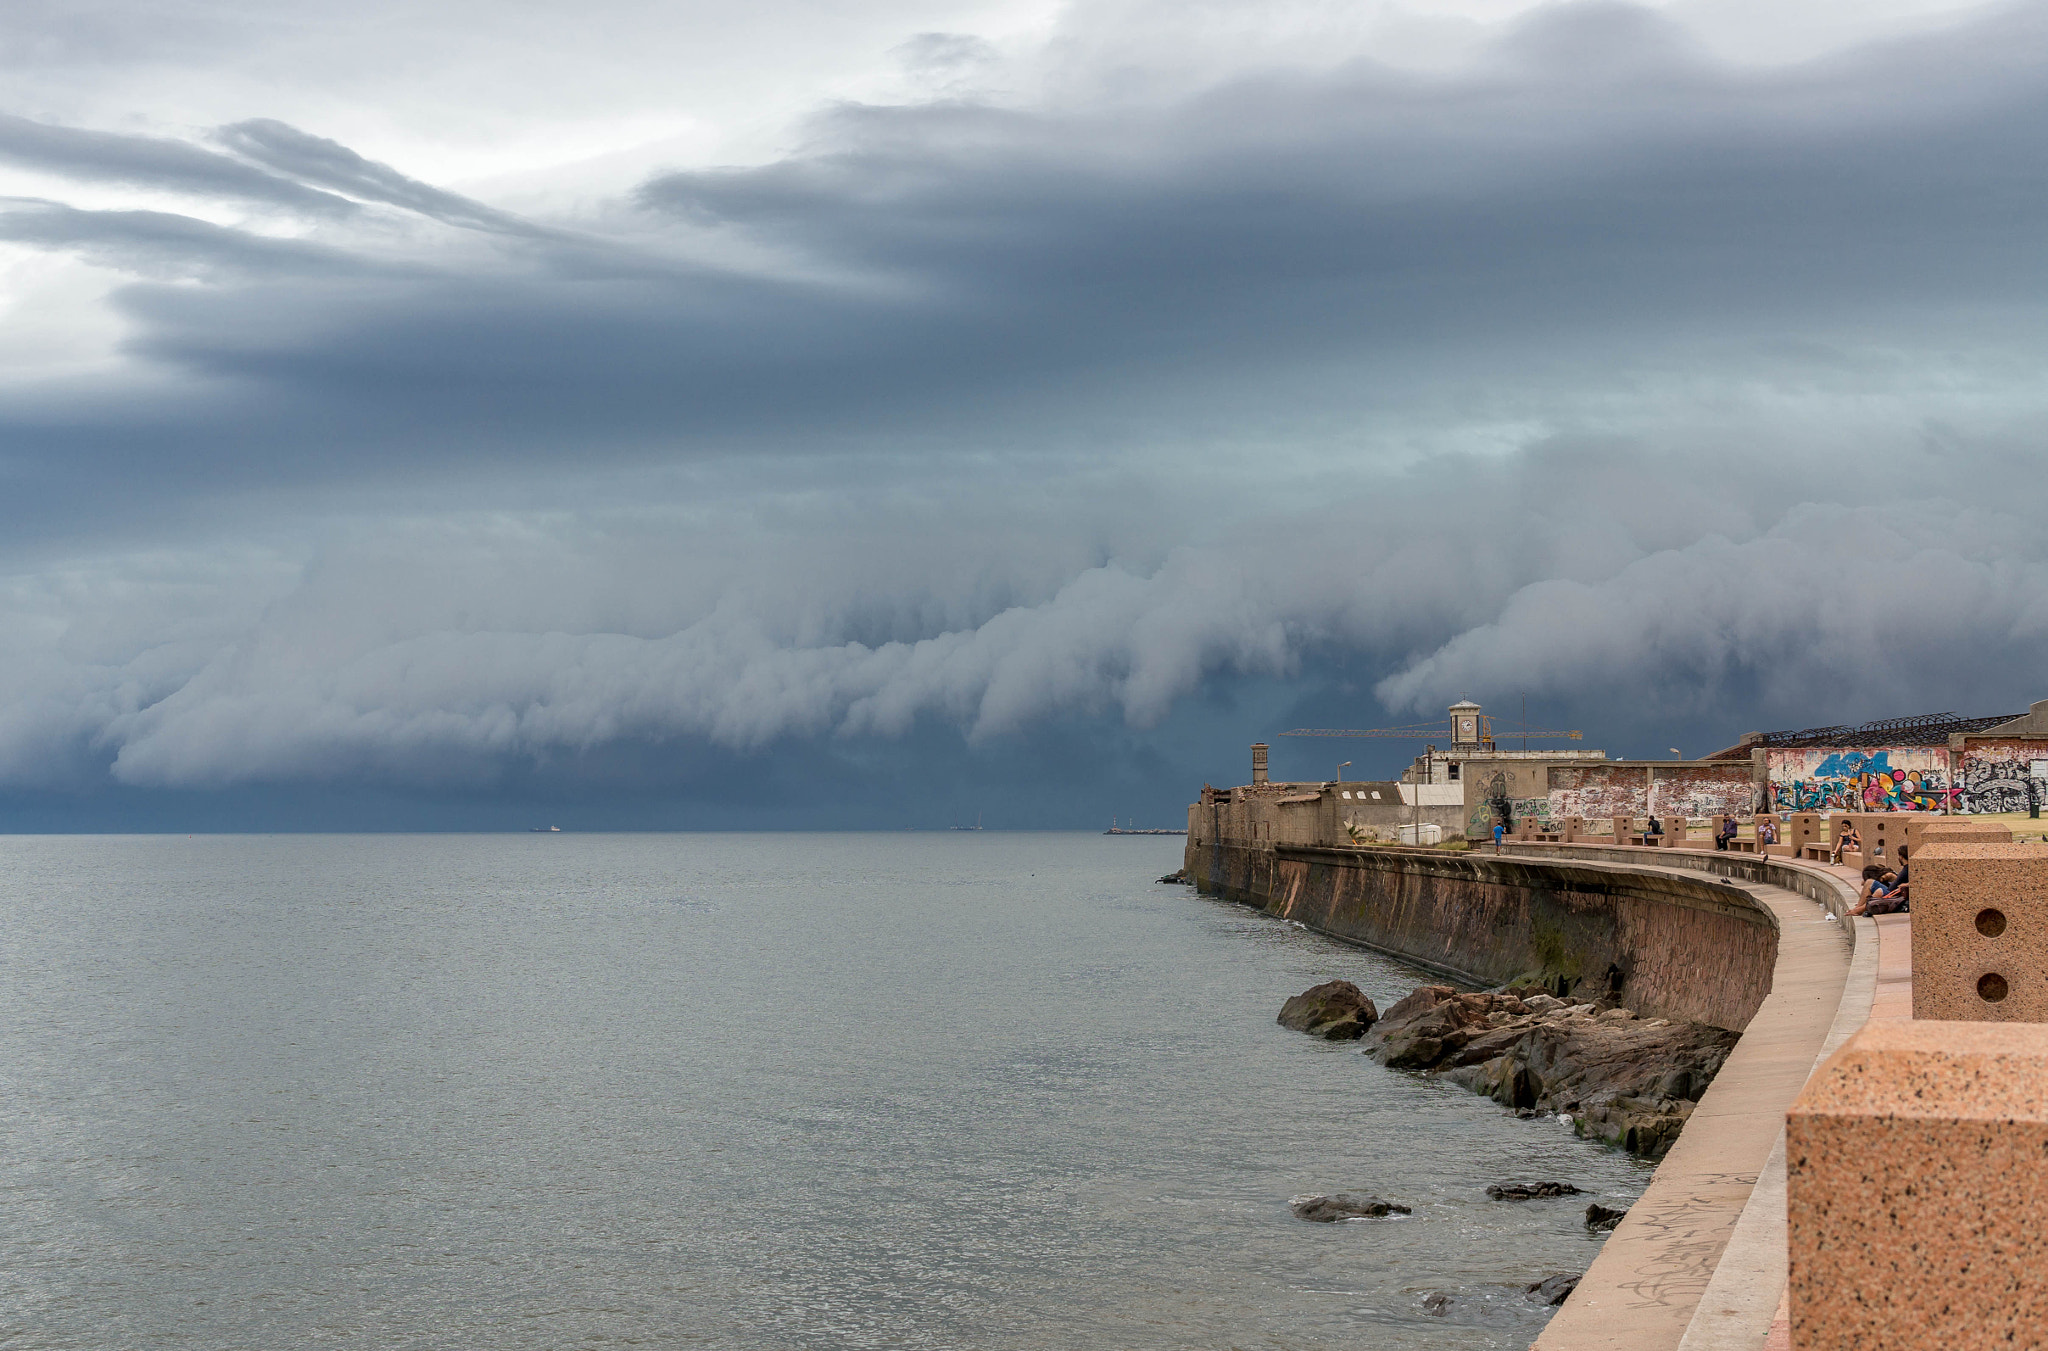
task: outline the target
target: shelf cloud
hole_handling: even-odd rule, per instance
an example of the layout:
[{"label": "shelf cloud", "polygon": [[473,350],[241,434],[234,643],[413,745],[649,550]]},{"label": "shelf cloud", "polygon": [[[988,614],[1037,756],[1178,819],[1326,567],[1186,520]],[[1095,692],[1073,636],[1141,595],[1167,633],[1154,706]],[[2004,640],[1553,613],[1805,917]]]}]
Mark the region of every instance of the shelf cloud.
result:
[{"label": "shelf cloud", "polygon": [[479,791],[609,747],[712,747],[738,765],[945,735],[966,755],[1072,723],[1244,741],[1245,700],[1288,686],[1405,717],[1462,694],[1508,691],[1732,737],[1758,725],[2027,702],[2042,655],[2043,512],[2031,467],[2047,420],[2039,147],[2048,128],[2048,5],[1999,6],[1777,62],[1732,58],[1671,12],[1582,2],[1459,27],[1455,59],[1402,63],[1356,32],[1324,50],[1133,48],[1130,28],[1075,12],[1032,40],[904,34],[902,93],[819,104],[748,163],[662,163],[599,193],[445,185],[320,127],[306,103],[195,126],[163,113],[141,133],[0,113],[1,242],[53,280],[22,311],[73,343],[89,310],[113,337],[0,383],[6,581],[0,592],[0,787],[198,792],[251,783],[371,784],[398,791]]}]

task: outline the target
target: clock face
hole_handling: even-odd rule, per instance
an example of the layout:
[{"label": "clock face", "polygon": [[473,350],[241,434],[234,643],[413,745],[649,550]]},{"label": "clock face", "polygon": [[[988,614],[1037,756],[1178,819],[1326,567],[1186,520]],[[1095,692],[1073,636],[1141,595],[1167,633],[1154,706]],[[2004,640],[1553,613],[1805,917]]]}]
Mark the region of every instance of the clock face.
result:
[{"label": "clock face", "polygon": [[1474,720],[1469,718],[1460,719],[1461,736],[1466,739],[1470,739],[1473,735],[1475,727]]}]

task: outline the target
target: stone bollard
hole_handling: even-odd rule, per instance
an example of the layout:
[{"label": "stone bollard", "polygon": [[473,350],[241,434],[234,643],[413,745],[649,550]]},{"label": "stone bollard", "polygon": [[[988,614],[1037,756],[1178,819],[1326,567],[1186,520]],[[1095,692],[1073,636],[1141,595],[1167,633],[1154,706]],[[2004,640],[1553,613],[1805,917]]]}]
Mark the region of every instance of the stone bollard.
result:
[{"label": "stone bollard", "polygon": [[1819,813],[1802,812],[1793,814],[1785,827],[1785,843],[1789,848],[1790,856],[1796,858],[1802,857],[1804,846],[1826,843],[1825,817]]},{"label": "stone bollard", "polygon": [[1908,842],[1911,850],[1916,852],[1924,844],[1945,843],[2009,843],[2013,841],[2010,828],[2002,823],[1970,820],[1966,818],[1938,818],[1919,822],[1917,832],[1909,830]]},{"label": "stone bollard", "polygon": [[1791,1346],[1802,1351],[1914,1351],[1956,1347],[2044,1345],[2048,1333],[2048,1168],[2048,1026],[1885,1020],[1868,1023],[1812,1077],[1788,1111],[1785,1137]]},{"label": "stone bollard", "polygon": [[1514,837],[1519,840],[1531,840],[1539,828],[1539,823],[1533,816],[1525,815],[1515,821]]},{"label": "stone bollard", "polygon": [[1953,842],[1938,832],[1910,856],[1914,1019],[1980,1022],[2048,1022],[2048,845],[2003,843]]},{"label": "stone bollard", "polygon": [[1584,818],[1577,816],[1567,816],[1562,819],[1560,827],[1561,843],[1571,843],[1585,836]]},{"label": "stone bollard", "polygon": [[1628,836],[1633,833],[1633,818],[1626,816],[1614,816],[1612,820],[1615,842],[1618,846],[1628,844]]}]

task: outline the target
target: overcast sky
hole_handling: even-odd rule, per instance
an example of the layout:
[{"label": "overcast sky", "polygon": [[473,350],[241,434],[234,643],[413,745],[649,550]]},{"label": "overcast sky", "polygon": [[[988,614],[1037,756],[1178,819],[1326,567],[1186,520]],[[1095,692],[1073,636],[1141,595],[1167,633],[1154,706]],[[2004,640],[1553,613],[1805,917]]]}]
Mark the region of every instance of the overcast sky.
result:
[{"label": "overcast sky", "polygon": [[[1201,782],[1240,782],[1248,743],[1297,726],[1420,722],[1462,695],[1625,755],[1704,754],[1749,731],[1927,712],[2006,713],[2048,694],[2048,5],[1818,2],[1271,4],[584,1],[14,0],[0,32],[0,829],[875,826],[1173,823]],[[1276,774],[1393,774],[1419,744],[1281,741]]]}]

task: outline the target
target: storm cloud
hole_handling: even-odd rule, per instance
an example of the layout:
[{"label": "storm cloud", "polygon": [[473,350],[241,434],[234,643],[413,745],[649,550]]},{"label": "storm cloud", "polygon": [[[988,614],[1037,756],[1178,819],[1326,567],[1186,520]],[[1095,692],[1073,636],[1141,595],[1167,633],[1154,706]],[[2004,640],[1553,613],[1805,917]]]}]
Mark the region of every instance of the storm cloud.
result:
[{"label": "storm cloud", "polygon": [[1796,722],[2025,705],[2044,651],[2043,429],[2048,5],[1997,6],[1790,61],[1738,61],[1663,10],[1602,2],[1542,7],[1467,32],[1456,60],[1402,64],[1360,39],[1349,51],[1194,61],[1170,43],[1135,57],[1073,11],[1041,42],[909,37],[904,58],[937,92],[817,106],[757,163],[669,168],[571,204],[498,206],[263,109],[180,141],[7,120],[0,151],[43,174],[206,199],[207,209],[23,197],[0,214],[0,240],[85,259],[121,334],[98,365],[0,386],[10,567],[0,620],[13,660],[0,690],[0,782],[17,790],[212,792],[256,782],[476,793],[632,748],[660,750],[674,791],[700,791],[701,749],[741,768],[948,739],[969,760],[1059,729],[1123,727],[1175,774],[1229,777],[1205,749],[1272,734],[1276,718],[1408,719],[1459,695],[1527,695],[1621,743],[1667,725],[1698,742]]}]

